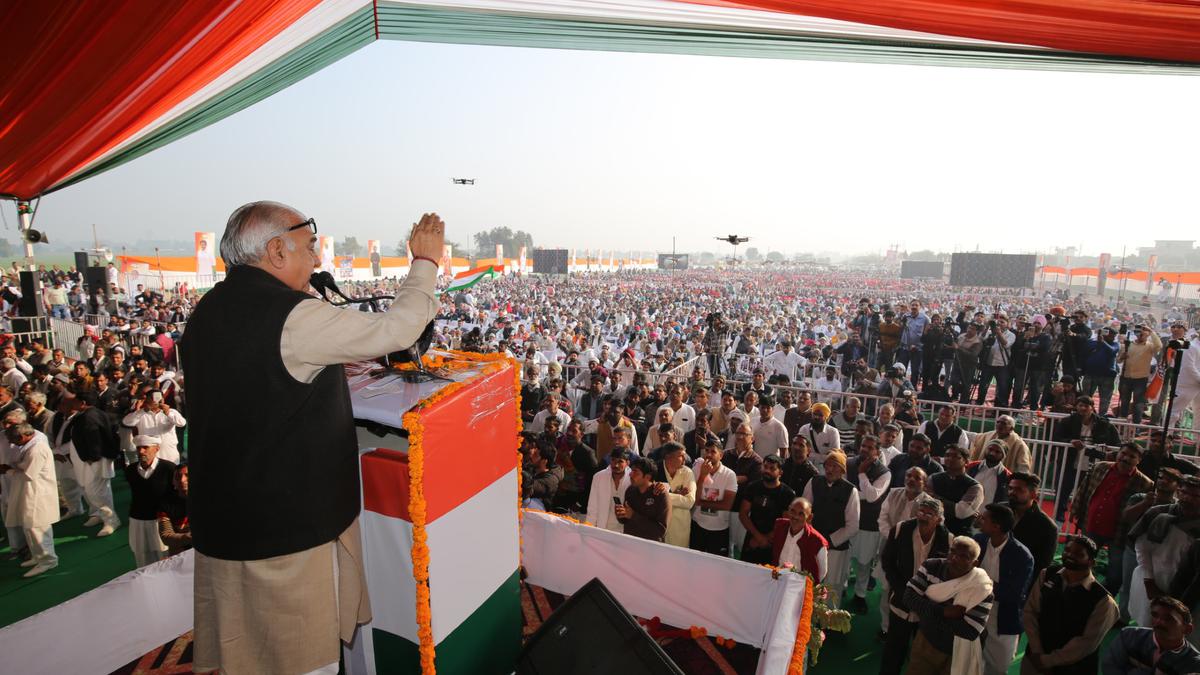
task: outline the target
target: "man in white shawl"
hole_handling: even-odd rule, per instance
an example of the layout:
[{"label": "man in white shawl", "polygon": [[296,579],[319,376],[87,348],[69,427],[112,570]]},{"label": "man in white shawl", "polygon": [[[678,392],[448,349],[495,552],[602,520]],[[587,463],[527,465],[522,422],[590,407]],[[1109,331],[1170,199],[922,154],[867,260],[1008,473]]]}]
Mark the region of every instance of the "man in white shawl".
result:
[{"label": "man in white shawl", "polygon": [[953,539],[947,559],[928,559],[909,583],[904,596],[905,602],[918,619],[919,629],[912,646],[907,675],[981,675],[984,670],[980,635],[984,630],[993,604],[992,583],[985,570],[976,566],[980,551],[979,545],[970,537],[960,536]]}]

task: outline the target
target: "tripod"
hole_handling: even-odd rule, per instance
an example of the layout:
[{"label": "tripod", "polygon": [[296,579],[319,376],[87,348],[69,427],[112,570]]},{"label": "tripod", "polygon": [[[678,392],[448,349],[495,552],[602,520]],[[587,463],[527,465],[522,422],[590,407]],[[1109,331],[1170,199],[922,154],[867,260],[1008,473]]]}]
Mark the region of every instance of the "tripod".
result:
[{"label": "tripod", "polygon": [[1172,340],[1167,346],[1173,350],[1173,363],[1169,364],[1168,369],[1169,381],[1167,391],[1167,404],[1163,420],[1163,434],[1164,442],[1168,442],[1172,410],[1177,393],[1177,384],[1182,365],[1183,352],[1190,348],[1190,342],[1186,340]]}]

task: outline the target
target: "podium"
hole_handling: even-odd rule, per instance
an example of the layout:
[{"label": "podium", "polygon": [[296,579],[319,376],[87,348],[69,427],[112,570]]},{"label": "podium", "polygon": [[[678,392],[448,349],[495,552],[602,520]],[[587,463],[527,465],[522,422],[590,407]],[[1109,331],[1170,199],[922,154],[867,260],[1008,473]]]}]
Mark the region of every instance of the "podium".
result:
[{"label": "podium", "polygon": [[361,364],[347,369],[361,450],[363,512],[360,521],[368,587],[374,620],[363,627],[345,655],[346,670],[354,675],[397,673],[498,675],[512,673],[521,642],[519,511],[519,370],[509,358],[455,353],[445,359],[456,368],[447,374],[454,382],[434,381],[414,383],[392,374],[379,375],[377,364]]}]

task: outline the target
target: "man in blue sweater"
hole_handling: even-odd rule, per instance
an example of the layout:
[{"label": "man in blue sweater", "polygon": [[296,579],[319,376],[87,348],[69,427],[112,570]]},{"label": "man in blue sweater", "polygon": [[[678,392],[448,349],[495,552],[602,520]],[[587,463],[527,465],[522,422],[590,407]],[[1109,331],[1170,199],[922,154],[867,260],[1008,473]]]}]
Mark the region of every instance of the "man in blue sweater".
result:
[{"label": "man in blue sweater", "polygon": [[978,520],[980,532],[974,536],[981,549],[978,563],[992,580],[995,602],[987,621],[987,630],[983,645],[984,675],[1004,675],[1013,660],[1022,631],[1022,612],[1033,573],[1034,564],[1032,553],[1020,542],[1009,535],[1016,521],[1013,511],[1006,505],[993,503],[986,505]]}]

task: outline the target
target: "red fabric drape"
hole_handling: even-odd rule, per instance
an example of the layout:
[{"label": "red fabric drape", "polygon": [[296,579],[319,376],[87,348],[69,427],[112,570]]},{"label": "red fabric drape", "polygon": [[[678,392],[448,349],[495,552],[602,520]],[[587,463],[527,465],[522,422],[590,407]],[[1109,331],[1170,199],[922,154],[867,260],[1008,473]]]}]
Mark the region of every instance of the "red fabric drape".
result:
[{"label": "red fabric drape", "polygon": [[1188,0],[952,0],[679,0],[696,4],[752,8],[930,33],[1070,51],[1193,63],[1200,63],[1200,2]]},{"label": "red fabric drape", "polygon": [[0,25],[6,28],[0,47],[0,167],[0,195],[30,198],[38,195],[155,120],[295,22],[321,0],[209,0],[190,2],[154,0],[17,0],[0,2]]}]

